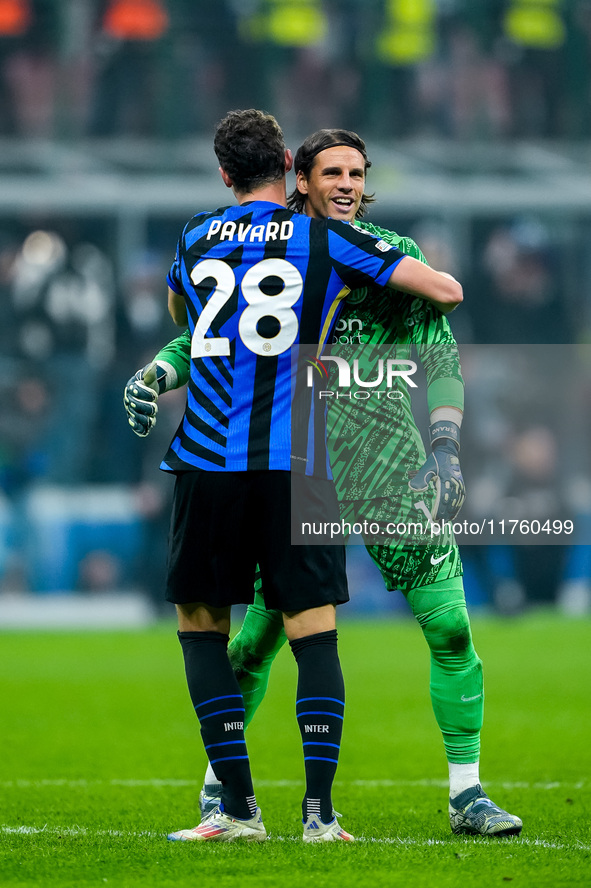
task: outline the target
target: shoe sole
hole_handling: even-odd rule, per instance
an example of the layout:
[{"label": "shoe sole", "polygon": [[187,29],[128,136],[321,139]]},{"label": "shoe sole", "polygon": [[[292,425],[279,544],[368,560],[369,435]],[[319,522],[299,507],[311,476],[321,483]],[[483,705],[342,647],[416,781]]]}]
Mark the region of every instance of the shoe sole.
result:
[{"label": "shoe sole", "polygon": [[515,836],[519,835],[523,829],[522,825],[513,825],[493,831],[483,832],[465,825],[450,826],[452,833],[456,835],[482,835],[486,837],[499,838]]},{"label": "shoe sole", "polygon": [[355,837],[351,836],[347,839],[345,839],[337,835],[332,834],[328,833],[328,834],[319,835],[319,836],[314,835],[310,836],[305,834],[303,836],[303,841],[306,843],[335,842],[335,841],[348,842],[353,842]]},{"label": "shoe sole", "polygon": [[184,836],[174,836],[174,834],[169,834],[166,838],[170,841],[192,842],[221,841],[230,842],[240,840],[255,842],[261,842],[266,841],[267,837],[266,831],[264,834],[259,831],[247,830],[243,830],[240,834],[211,836],[212,837],[203,837],[197,836],[193,838]]},{"label": "shoe sole", "polygon": [[345,843],[349,843],[354,841],[353,838],[346,840],[335,837],[326,838],[318,837],[310,838],[304,837],[303,840],[304,842],[309,843],[333,842],[338,841]]}]

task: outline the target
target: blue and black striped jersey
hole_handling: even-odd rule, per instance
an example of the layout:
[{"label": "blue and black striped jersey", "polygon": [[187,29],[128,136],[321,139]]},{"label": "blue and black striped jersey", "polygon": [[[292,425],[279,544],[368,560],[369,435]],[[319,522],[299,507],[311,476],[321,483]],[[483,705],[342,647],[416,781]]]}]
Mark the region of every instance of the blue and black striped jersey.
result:
[{"label": "blue and black striped jersey", "polygon": [[[251,202],[193,216],[183,231],[168,278],[170,288],[185,298],[191,336],[191,369],[185,414],[161,467],[175,472],[198,468],[215,471],[290,470],[311,475],[330,476],[325,447],[324,417],[314,417],[311,394],[297,390],[303,386],[293,367],[300,343],[324,345],[329,339],[345,296],[349,290],[374,283],[385,284],[403,252],[345,223],[329,219],[315,220],[268,202]],[[294,422],[294,405],[297,401],[298,420]]]}]

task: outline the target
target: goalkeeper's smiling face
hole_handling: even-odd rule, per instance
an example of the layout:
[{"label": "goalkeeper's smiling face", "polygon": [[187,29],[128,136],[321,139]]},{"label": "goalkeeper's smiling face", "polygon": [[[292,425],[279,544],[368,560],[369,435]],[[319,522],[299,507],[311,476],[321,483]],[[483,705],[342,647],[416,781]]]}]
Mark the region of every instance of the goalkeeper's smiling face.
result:
[{"label": "goalkeeper's smiling face", "polygon": [[352,147],[344,146],[334,146],[319,152],[315,158],[308,177],[300,171],[297,175],[297,188],[306,198],[304,210],[306,214],[314,218],[323,218],[330,217],[350,222],[354,220],[363,196],[365,185],[365,162],[360,152]]}]

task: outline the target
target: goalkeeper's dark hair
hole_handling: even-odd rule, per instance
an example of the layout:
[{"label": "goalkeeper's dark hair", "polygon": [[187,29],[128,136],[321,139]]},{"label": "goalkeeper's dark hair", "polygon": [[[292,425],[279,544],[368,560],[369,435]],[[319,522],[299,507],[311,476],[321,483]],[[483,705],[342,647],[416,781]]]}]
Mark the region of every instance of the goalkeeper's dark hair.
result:
[{"label": "goalkeeper's dark hair", "polygon": [[[351,147],[359,151],[364,160],[364,168],[365,174],[372,164],[368,157],[365,143],[357,133],[342,129],[322,129],[307,137],[295,153],[294,168],[296,174],[301,171],[308,180],[317,155],[328,148],[342,146]],[[288,198],[288,208],[303,213],[306,197],[296,187]],[[375,196],[364,193],[355,218],[360,218],[367,212],[369,205],[375,201]]]},{"label": "goalkeeper's dark hair", "polygon": [[281,180],[285,173],[285,145],[283,133],[278,123],[272,115],[256,109],[230,111],[217,125],[214,138],[214,150],[221,167],[231,179],[233,184],[238,191],[245,193],[251,192],[255,188]]}]

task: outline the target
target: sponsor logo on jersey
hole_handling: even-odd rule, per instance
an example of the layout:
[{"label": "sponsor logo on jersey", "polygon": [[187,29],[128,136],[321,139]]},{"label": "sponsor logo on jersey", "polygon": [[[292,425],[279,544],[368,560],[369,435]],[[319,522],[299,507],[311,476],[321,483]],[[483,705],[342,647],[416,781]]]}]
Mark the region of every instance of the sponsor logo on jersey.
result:
[{"label": "sponsor logo on jersey", "polygon": [[340,319],[335,326],[335,334],[332,340],[333,344],[362,344],[361,336],[363,329],[363,323],[361,319],[357,318],[348,318],[344,319]]},{"label": "sponsor logo on jersey", "polygon": [[405,324],[407,328],[411,328],[416,325],[422,323],[427,315],[427,312],[424,310],[419,310],[421,311],[413,312],[410,316],[405,319]]}]

